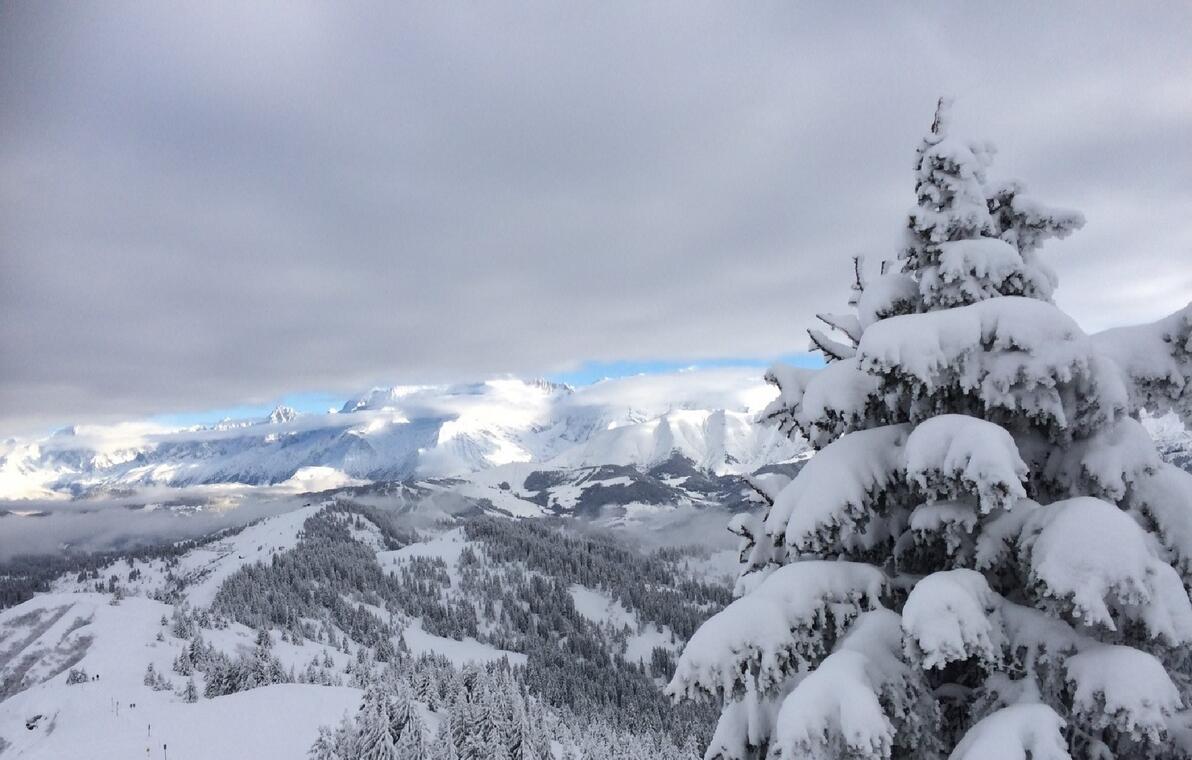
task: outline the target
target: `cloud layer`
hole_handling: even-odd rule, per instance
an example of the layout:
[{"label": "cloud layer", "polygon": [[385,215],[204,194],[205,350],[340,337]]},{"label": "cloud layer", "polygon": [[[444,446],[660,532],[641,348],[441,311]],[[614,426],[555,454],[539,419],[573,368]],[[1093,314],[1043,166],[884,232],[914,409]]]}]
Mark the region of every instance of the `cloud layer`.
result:
[{"label": "cloud layer", "polygon": [[300,390],[352,391],[378,382],[436,382],[494,374],[555,372],[588,360],[774,355],[801,350],[814,312],[839,307],[846,295],[849,255],[891,255],[911,196],[912,152],[940,92],[957,95],[956,127],[1002,148],[995,174],[1022,177],[1043,200],[1082,209],[1090,221],[1085,231],[1048,249],[1062,280],[1058,300],[1089,329],[1156,318],[1192,299],[1192,52],[1188,6],[1042,5],[992,12],[988,5],[831,7],[814,5],[441,3],[384,5],[200,3],[8,3],[0,10],[0,436],[61,424],[262,401]]}]

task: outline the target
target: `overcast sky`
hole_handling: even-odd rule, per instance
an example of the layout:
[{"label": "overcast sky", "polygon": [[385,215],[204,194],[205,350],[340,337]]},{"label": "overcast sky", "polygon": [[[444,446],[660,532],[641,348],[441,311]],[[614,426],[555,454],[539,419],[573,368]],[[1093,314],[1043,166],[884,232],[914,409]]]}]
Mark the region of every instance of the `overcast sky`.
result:
[{"label": "overcast sky", "polygon": [[1062,278],[1057,300],[1090,330],[1156,318],[1192,300],[1192,6],[1185,4],[999,4],[615,3],[315,3],[22,3],[0,0],[0,436],[36,432],[58,425],[263,402],[301,391],[346,393],[378,383],[452,381],[500,373],[551,374],[589,362],[765,357],[804,350],[813,312],[843,306],[850,255],[893,256],[911,193],[913,153],[940,93],[956,95],[955,128],[999,145],[995,176],[1020,176],[1042,200],[1085,211],[1086,230],[1045,250]]}]

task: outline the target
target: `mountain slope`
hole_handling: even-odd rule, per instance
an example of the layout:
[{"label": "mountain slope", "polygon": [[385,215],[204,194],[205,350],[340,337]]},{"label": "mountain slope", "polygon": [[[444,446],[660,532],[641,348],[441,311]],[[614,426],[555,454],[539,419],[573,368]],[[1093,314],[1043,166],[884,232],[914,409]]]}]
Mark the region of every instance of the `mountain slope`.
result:
[{"label": "mountain slope", "polygon": [[672,704],[659,689],[676,651],[713,606],[728,600],[727,567],[690,548],[653,551],[577,524],[464,517],[416,534],[395,499],[382,510],[339,496],[200,543],[179,554],[128,556],[56,579],[52,589],[0,613],[0,757],[69,758],[282,758],[304,757],[323,726],[336,727],[346,713],[361,729],[370,712],[356,709],[379,689],[417,710],[423,743],[433,745],[433,758],[459,757],[479,738],[520,729],[522,738],[551,748],[535,757],[690,760],[696,756],[693,737],[707,737],[709,710]]}]

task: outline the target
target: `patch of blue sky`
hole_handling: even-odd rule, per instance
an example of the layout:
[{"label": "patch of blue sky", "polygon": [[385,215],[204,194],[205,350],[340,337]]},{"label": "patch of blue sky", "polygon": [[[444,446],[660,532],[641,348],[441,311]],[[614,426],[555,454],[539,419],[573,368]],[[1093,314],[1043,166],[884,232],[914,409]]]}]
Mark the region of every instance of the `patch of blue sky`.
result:
[{"label": "patch of blue sky", "polygon": [[287,395],[272,403],[240,405],[197,411],[162,414],[152,417],[151,421],[168,427],[188,427],[198,425],[210,425],[226,419],[237,420],[266,418],[275,407],[288,406],[300,413],[323,413],[332,408],[338,409],[344,402],[345,396],[320,392],[304,392]]},{"label": "patch of blue sky", "polygon": [[644,374],[659,374],[686,370],[734,367],[759,368],[759,374],[776,361],[802,367],[815,368],[823,366],[823,360],[818,354],[799,353],[772,357],[729,357],[695,360],[626,360],[602,362],[585,362],[576,369],[547,375],[548,379],[576,386],[588,385],[603,379],[613,379]]}]

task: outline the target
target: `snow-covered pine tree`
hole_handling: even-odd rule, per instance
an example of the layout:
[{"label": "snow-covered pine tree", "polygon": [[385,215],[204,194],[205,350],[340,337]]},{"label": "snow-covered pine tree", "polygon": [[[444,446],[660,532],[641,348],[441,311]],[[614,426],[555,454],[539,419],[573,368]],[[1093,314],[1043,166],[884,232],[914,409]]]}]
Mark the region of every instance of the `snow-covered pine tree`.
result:
[{"label": "snow-covered pine tree", "polygon": [[204,697],[211,698],[237,691],[234,669],[231,662],[224,656],[218,653],[206,655],[204,666],[205,678]]},{"label": "snow-covered pine tree", "polygon": [[394,743],[389,724],[388,698],[377,686],[371,686],[365,690],[361,707],[355,718],[355,757],[361,760],[400,760],[400,756]]},{"label": "snow-covered pine tree", "polygon": [[356,758],[361,754],[355,722],[345,715],[341,720],[334,732],[334,747],[336,759]]},{"label": "snow-covered pine tree", "polygon": [[[194,633],[194,625],[187,612],[186,608],[182,605],[179,605],[174,608],[173,617],[173,623],[171,629],[172,636],[182,639],[189,639]],[[165,616],[163,613],[162,620],[162,626],[166,625]]]},{"label": "snow-covered pine tree", "polygon": [[185,647],[175,658],[172,666],[174,671],[181,675],[190,676],[194,671],[194,664],[191,657],[189,647]]},{"label": "snow-covered pine tree", "polygon": [[427,736],[427,729],[417,709],[413,709],[410,713],[409,719],[401,735],[396,742],[396,746],[399,756],[406,760],[428,760],[431,756],[431,748]]},{"label": "snow-covered pine tree", "polygon": [[243,675],[245,689],[285,682],[291,680],[287,675],[280,661],[272,652],[272,642],[269,631],[261,628],[257,633],[255,646],[251,657],[242,658],[238,665]]},{"label": "snow-covered pine tree", "polygon": [[208,649],[206,644],[200,635],[196,633],[188,646],[188,658],[195,669],[202,670],[205,666],[208,654]]},{"label": "snow-covered pine tree", "polygon": [[320,726],[318,735],[315,742],[308,751],[308,760],[342,760],[342,757],[337,750],[335,734],[330,729],[325,726]]},{"label": "snow-covered pine tree", "polygon": [[198,691],[194,680],[193,675],[189,677],[187,682],[181,695],[184,702],[189,703],[193,703],[198,701]]},{"label": "snow-covered pine tree", "polygon": [[440,721],[439,727],[431,746],[431,756],[437,760],[459,760],[459,754],[451,730],[449,714]]},{"label": "snow-covered pine tree", "polygon": [[993,185],[986,176],[993,150],[960,141],[948,132],[948,102],[941,101],[933,127],[917,153],[916,195],[901,262],[867,278],[858,263],[851,314],[823,317],[842,338],[811,337],[829,361],[820,371],[777,366],[767,375],[781,393],[766,415],[819,450],[793,480],[756,483],[769,505],[761,522],[738,518],[730,528],[742,538],[744,567],[733,603],[705,623],[687,643],[668,689],[674,697],[721,699],[723,709],[707,758],[927,758],[1023,760],[1192,757],[1192,475],[1162,462],[1137,417],[1144,408],[1192,412],[1192,305],[1154,324],[1089,336],[1050,302],[1056,276],[1036,257],[1040,243],[1081,226],[1080,215],[1048,208],[1030,199],[1018,183]]},{"label": "snow-covered pine tree", "polygon": [[388,696],[386,704],[387,721],[392,741],[402,757],[412,760],[423,760],[429,751],[425,735],[426,730],[417,706],[412,699],[403,675],[391,666],[384,674],[384,689]]}]

